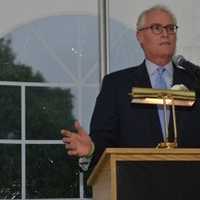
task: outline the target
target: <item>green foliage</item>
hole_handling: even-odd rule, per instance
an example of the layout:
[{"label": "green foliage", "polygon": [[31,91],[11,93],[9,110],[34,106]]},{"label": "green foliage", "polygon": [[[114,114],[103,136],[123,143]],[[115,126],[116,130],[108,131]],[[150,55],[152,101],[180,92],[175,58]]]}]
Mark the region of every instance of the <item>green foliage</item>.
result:
[{"label": "green foliage", "polygon": [[[39,149],[37,145],[26,145],[27,149],[26,154],[27,159],[26,168],[27,192],[26,197],[37,198],[77,197],[78,191],[78,167],[77,160],[67,158],[64,145],[57,145],[60,147],[55,149],[55,145],[49,145],[46,149],[44,144]],[[62,128],[72,128],[74,120],[73,111],[73,96],[71,93],[70,89],[39,87],[26,87],[26,114],[26,139],[61,139],[60,130]],[[21,88],[18,86],[8,86],[0,85],[0,105],[1,109],[0,122],[0,139],[21,139]],[[40,72],[33,72],[32,67],[24,64],[16,63],[14,54],[11,48],[11,40],[0,39],[0,81],[38,82],[45,82],[44,78]],[[6,152],[0,143],[1,156],[0,161],[0,174],[1,178],[0,185],[0,199],[9,198],[21,198],[21,167],[19,164],[19,155],[22,153],[18,151],[12,151],[12,157],[11,155],[11,151],[8,147],[8,152]],[[11,172],[13,160],[18,163],[15,172]]]},{"label": "green foliage", "polygon": [[[74,198],[79,196],[78,192],[79,188],[79,175],[77,159],[73,159],[67,156],[63,146],[53,144],[55,145],[29,145],[27,148],[27,155],[26,159],[27,163],[27,178],[26,182],[27,188],[27,194],[26,198],[30,199],[35,198],[50,198],[48,197],[55,198]],[[37,170],[32,171],[36,168]],[[34,156],[39,155],[41,156]]]},{"label": "green foliage", "polygon": [[6,40],[3,38],[1,38],[0,41],[0,71],[1,69],[0,77],[0,81],[17,81],[26,82],[24,81],[33,82],[45,82],[45,80],[41,74],[40,73],[40,72],[33,73],[32,68],[32,67],[23,64],[17,63],[15,63],[15,59],[16,57],[13,52],[10,46],[11,46],[11,40]]},{"label": "green foliage", "polygon": [[73,106],[72,101],[73,97],[69,89],[64,90],[57,88],[43,88],[38,87],[34,88],[27,88],[26,92],[27,118],[27,139],[60,139],[61,135],[60,134],[60,128],[66,128],[71,129],[74,122],[74,118],[72,112]]},{"label": "green foliage", "polygon": [[1,109],[0,120],[0,138],[3,139],[20,139],[21,133],[21,117],[20,104],[21,106],[20,99],[20,88],[15,86],[0,86],[0,105]]},{"label": "green foliage", "polygon": [[3,199],[21,198],[21,169],[20,171],[21,165],[21,152],[20,145],[8,144],[10,145],[5,144],[1,144],[0,147],[1,156],[0,161],[0,172],[1,176],[0,185],[0,198]]}]

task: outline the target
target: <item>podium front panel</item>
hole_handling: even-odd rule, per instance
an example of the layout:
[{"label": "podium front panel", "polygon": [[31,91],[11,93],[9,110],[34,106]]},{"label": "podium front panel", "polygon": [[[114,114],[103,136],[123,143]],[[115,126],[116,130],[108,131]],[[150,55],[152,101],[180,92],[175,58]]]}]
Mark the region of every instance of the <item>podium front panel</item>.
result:
[{"label": "podium front panel", "polygon": [[117,185],[117,200],[145,200],[149,199],[160,200],[179,200],[198,199],[200,195],[200,161],[116,161]]}]

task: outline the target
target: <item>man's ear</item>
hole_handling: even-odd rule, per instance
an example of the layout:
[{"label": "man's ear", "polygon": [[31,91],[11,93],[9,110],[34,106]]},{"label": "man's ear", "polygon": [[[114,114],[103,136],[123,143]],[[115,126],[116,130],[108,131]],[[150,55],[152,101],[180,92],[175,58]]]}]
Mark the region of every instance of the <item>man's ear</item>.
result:
[{"label": "man's ear", "polygon": [[136,37],[139,43],[142,44],[143,42],[143,36],[142,32],[138,31],[136,33]]},{"label": "man's ear", "polygon": [[136,32],[136,37],[141,47],[143,48],[143,33],[139,31]]}]

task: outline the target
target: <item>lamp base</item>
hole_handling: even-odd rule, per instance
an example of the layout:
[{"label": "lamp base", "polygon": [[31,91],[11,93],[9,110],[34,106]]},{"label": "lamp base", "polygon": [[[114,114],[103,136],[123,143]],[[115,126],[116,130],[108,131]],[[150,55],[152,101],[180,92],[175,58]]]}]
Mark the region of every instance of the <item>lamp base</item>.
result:
[{"label": "lamp base", "polygon": [[163,143],[159,143],[156,148],[165,148],[166,149],[177,148],[177,142],[161,142]]}]

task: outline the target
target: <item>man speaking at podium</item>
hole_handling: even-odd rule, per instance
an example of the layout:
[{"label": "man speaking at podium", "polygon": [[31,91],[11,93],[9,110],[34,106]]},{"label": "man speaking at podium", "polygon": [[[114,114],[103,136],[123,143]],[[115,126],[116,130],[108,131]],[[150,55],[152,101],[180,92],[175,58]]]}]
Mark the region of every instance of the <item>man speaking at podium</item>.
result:
[{"label": "man speaking at podium", "polygon": [[[103,81],[100,93],[97,98],[95,107],[91,121],[90,132],[89,136],[83,129],[78,122],[74,123],[78,133],[74,133],[68,130],[62,130],[63,138],[64,143],[69,155],[84,157],[91,157],[91,168],[95,165],[105,148],[110,147],[156,147],[159,143],[163,141],[164,136],[163,121],[160,111],[157,105],[132,104],[128,93],[131,92],[132,87],[163,88],[170,88],[174,85],[178,84],[182,84],[190,90],[194,90],[198,87],[199,77],[195,74],[183,67],[176,65],[172,60],[175,53],[178,27],[176,19],[173,13],[167,7],[158,5],[146,10],[140,14],[137,23],[137,38],[144,52],[145,59],[141,65],[133,67],[106,75]],[[176,114],[177,130],[179,135],[178,140],[178,147],[191,148],[195,148],[200,147],[200,106],[198,98],[192,107],[176,107]],[[169,132],[173,132],[172,114],[168,110],[167,117]]]}]

